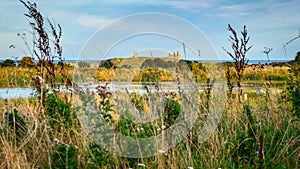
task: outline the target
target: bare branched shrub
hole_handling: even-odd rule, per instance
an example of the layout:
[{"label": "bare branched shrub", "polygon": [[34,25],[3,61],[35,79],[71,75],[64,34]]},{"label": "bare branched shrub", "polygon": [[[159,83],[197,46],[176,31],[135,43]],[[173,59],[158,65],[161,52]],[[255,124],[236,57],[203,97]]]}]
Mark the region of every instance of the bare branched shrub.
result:
[{"label": "bare branched shrub", "polygon": [[[264,47],[265,50],[262,52],[265,53],[267,57],[268,63],[270,66],[270,61],[269,54],[273,49],[274,48]],[[266,77],[267,75],[267,80],[269,81],[269,85],[271,85],[271,79],[267,73]]]},{"label": "bare branched shrub", "polygon": [[233,85],[231,81],[232,81],[232,74],[230,70],[230,67],[228,66],[226,66],[225,71],[225,76],[227,81],[227,85],[229,94],[232,94],[233,89]]},{"label": "bare branched shrub", "polygon": [[[64,59],[62,55],[63,52],[61,44],[62,30],[59,24],[57,26],[47,18],[43,17],[43,15],[38,11],[36,3],[26,2],[20,0],[21,3],[28,9],[28,13],[24,15],[29,18],[30,25],[32,28],[32,36],[33,34],[32,45],[33,43],[32,49],[29,48],[28,43],[26,39],[22,38],[33,56],[31,57],[36,57],[39,61],[39,65],[41,65],[37,67],[39,73],[42,78],[50,81],[50,85],[52,89],[54,89],[56,80],[56,74],[59,73],[63,76],[63,81],[70,82],[66,74],[63,69],[64,69]],[[56,71],[56,67],[55,60],[57,60],[59,64],[60,68],[59,72]],[[50,27],[50,31],[48,31],[47,27]]]},{"label": "bare branched shrub", "polygon": [[232,28],[230,24],[228,24],[228,31],[229,31],[233,34],[229,36],[229,40],[231,44],[231,47],[233,51],[234,52],[230,52],[223,47],[223,49],[234,61],[234,66],[237,73],[238,96],[240,102],[240,97],[242,94],[241,82],[243,74],[243,72],[246,67],[249,60],[247,59],[246,55],[248,51],[252,48],[252,45],[248,47],[248,43],[250,39],[250,38],[247,31],[246,26],[245,24],[241,33],[242,37],[240,39],[238,36],[236,31]]}]

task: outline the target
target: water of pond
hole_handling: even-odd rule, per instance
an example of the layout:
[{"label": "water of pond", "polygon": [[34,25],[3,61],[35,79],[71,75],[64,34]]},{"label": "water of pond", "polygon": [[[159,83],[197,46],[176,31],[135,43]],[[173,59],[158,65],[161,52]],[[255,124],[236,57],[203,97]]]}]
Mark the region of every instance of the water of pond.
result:
[{"label": "water of pond", "polygon": [[[15,98],[25,98],[32,97],[34,94],[34,90],[31,88],[0,88],[0,98],[4,99]],[[123,91],[134,92],[145,93],[146,91],[144,87],[145,86],[140,83],[120,83],[116,84],[109,84],[110,90],[115,91]],[[159,85],[161,90],[166,91],[170,91],[177,92],[178,88],[177,83],[173,82],[161,82]],[[78,85],[84,89],[84,90],[89,89],[89,91],[93,91],[96,92],[95,87],[100,84],[98,83],[82,83]],[[253,92],[262,86],[260,85],[256,86],[258,85],[243,84],[244,88],[244,89],[253,90]],[[217,84],[219,83],[215,84],[215,87],[221,86],[225,86],[226,87],[226,84]],[[181,86],[184,88],[185,84]],[[105,84],[101,83],[99,83],[103,85]],[[152,87],[154,86],[153,84]]]},{"label": "water of pond", "polygon": [[34,92],[33,93],[33,89],[29,88],[0,88],[0,98],[8,99],[11,98],[25,98],[33,96]]}]

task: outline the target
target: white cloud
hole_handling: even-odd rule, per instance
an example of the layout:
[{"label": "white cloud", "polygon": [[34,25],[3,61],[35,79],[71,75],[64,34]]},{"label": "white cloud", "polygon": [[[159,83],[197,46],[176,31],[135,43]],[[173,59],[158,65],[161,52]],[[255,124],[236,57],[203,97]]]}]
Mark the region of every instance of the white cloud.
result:
[{"label": "white cloud", "polygon": [[238,17],[251,16],[249,15],[253,16],[259,11],[263,8],[263,5],[262,5],[258,3],[245,3],[247,4],[243,4],[225,5],[221,6],[218,8],[216,13],[210,15],[212,15],[217,16],[223,18],[234,17]]},{"label": "white cloud", "polygon": [[253,17],[250,19],[248,19],[248,23],[253,25],[257,28],[264,30],[271,29],[279,29],[290,28],[295,27],[295,29],[299,28],[300,24],[299,25],[300,15],[296,12],[300,10],[300,6],[292,3],[286,2],[288,3],[275,3],[266,5],[265,9],[261,11],[261,14],[257,17]]},{"label": "white cloud", "polygon": [[193,10],[201,8],[207,8],[212,6],[211,2],[210,1],[202,0],[192,0],[188,1],[172,0],[163,1],[157,0],[150,0],[152,1],[146,0],[131,0],[113,1],[109,1],[105,0],[101,2],[104,5],[119,5],[130,4],[135,5],[154,6],[164,6],[171,7],[183,10]]},{"label": "white cloud", "polygon": [[220,17],[224,18],[228,18],[239,17],[251,15],[251,13],[249,12],[238,12],[234,13],[219,13],[214,15]]},{"label": "white cloud", "polygon": [[176,8],[186,10],[190,10],[202,8],[206,8],[211,7],[211,4],[207,2],[201,1],[172,1],[168,3],[168,5]]},{"label": "white cloud", "polygon": [[257,4],[236,4],[234,5],[225,5],[220,7],[219,9],[223,11],[231,11],[229,12],[236,11],[247,11],[253,9],[258,8],[259,5]]},{"label": "white cloud", "polygon": [[82,15],[78,17],[77,22],[84,26],[89,27],[97,28],[102,27],[111,21],[108,20],[97,16],[87,15]]},{"label": "white cloud", "polygon": [[99,28],[105,25],[111,21],[109,20],[99,16],[86,14],[82,13],[78,13],[67,11],[52,11],[50,15],[54,20],[58,21],[61,23],[69,23],[78,24],[85,27],[92,28]]}]

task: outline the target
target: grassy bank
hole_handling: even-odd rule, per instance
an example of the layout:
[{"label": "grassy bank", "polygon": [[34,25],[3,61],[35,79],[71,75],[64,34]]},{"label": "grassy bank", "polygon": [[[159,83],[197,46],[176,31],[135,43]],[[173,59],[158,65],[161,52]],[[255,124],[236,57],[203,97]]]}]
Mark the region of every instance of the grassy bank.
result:
[{"label": "grassy bank", "polygon": [[[68,168],[138,168],[142,164],[149,168],[185,168],[189,167],[200,168],[256,168],[260,166],[264,168],[297,168],[299,161],[299,130],[299,121],[294,121],[290,110],[290,104],[283,99],[281,94],[276,93],[260,94],[246,93],[248,98],[244,97],[242,103],[238,103],[234,93],[222,108],[222,118],[213,134],[204,142],[198,137],[202,135],[201,128],[204,119],[198,119],[187,137],[177,144],[173,148],[153,157],[143,158],[122,158],[111,153],[96,144],[93,136],[87,134],[77,120],[76,107],[68,104],[70,96],[62,95],[58,97],[50,95],[46,98],[44,111],[38,99],[25,99],[1,100],[1,131],[0,162],[1,168],[51,168],[59,168],[68,166]],[[170,99],[170,109],[163,109],[162,119],[141,125],[134,120],[125,118],[131,112],[121,112],[126,108],[116,109],[117,103],[112,100],[108,103],[107,97],[105,102],[96,101],[97,106],[102,105],[102,109],[98,113],[106,116],[111,125],[124,135],[140,138],[154,136],[162,133],[159,129],[163,124],[167,129],[176,122],[170,119],[177,117],[182,103],[179,98]],[[134,94],[130,96],[132,104],[138,112],[148,111],[147,103],[143,100],[149,96]],[[208,104],[212,108],[214,107],[208,102],[206,94],[199,94],[199,102]],[[81,95],[81,105],[89,102],[88,96]],[[209,108],[204,106],[198,114],[202,116]],[[143,127],[145,131],[136,131],[137,127]],[[172,118],[166,114],[169,113],[173,114]],[[259,151],[262,147],[262,157]]]},{"label": "grassy bank", "polygon": [[[111,61],[108,63],[104,62],[99,68],[99,63],[87,63],[83,62],[75,63],[69,63],[67,68],[65,70],[70,78],[78,82],[83,81],[101,81],[101,82],[126,79],[130,78],[134,81],[146,80],[149,81],[154,81],[158,80],[163,81],[174,81],[175,77],[174,73],[175,71],[175,64],[168,67],[165,66],[173,63],[169,60],[163,60],[155,66],[143,64],[148,62],[146,58],[138,58],[142,61],[137,61],[133,59],[119,59]],[[243,79],[244,83],[252,83],[263,84],[265,81],[270,79],[274,84],[283,83],[287,80],[289,67],[285,66],[274,66],[252,67],[248,66],[244,71]],[[0,67],[0,72],[3,76],[0,77],[0,87],[4,88],[11,87],[28,87],[31,83],[31,79],[35,76],[39,74],[34,68],[12,67]],[[218,77],[217,80],[223,76],[226,68],[225,64],[223,65],[212,63],[198,63],[194,62],[194,63],[185,64],[194,75],[194,80],[198,82],[206,82],[209,74],[214,74],[215,77]],[[229,67],[233,78],[231,80],[235,83],[236,81],[234,67]],[[62,77],[57,70],[56,81],[61,81]],[[132,63],[134,62],[140,63],[138,65]],[[179,65],[185,65],[180,63],[179,63]],[[205,68],[211,68],[206,70]],[[152,75],[155,74],[155,77]]]},{"label": "grassy bank", "polygon": [[[299,168],[300,138],[299,134],[300,128],[299,119],[294,115],[293,102],[290,98],[290,90],[288,84],[280,88],[280,92],[275,92],[267,85],[258,86],[257,90],[265,92],[256,92],[244,91],[240,103],[235,90],[232,94],[221,93],[217,87],[201,86],[202,92],[191,92],[186,95],[175,94],[167,91],[150,92],[145,89],[145,94],[120,92],[115,96],[104,90],[99,89],[97,94],[85,93],[80,95],[67,93],[47,93],[43,99],[40,94],[28,99],[0,99],[0,109],[2,113],[0,124],[1,139],[0,144],[0,168],[186,168],[190,167],[198,168]],[[181,111],[194,105],[198,117],[193,125],[181,141],[174,145],[169,149],[161,149],[155,156],[137,158],[121,157],[99,145],[118,145],[119,151],[129,151],[137,149],[131,144],[119,144],[117,135],[109,135],[103,124],[97,122],[105,120],[115,131],[132,138],[142,138],[157,137],[178,123],[177,119],[182,117]],[[272,82],[280,83],[291,76],[286,67],[270,67],[255,69],[249,68],[245,69],[245,77],[250,76],[243,81],[253,83],[268,83],[270,76]],[[123,67],[122,69],[89,67],[89,65],[84,65],[81,73],[87,77],[91,77],[93,70],[97,70],[96,74],[101,70],[108,72],[97,75],[100,77],[106,76],[110,79],[119,69],[122,74],[130,74],[132,68]],[[203,140],[203,128],[207,120],[215,120],[207,118],[210,113],[214,114],[221,113],[221,118],[213,132],[207,140]],[[205,69],[196,64],[192,66],[197,74],[187,74],[198,79],[208,72],[219,78],[217,66],[208,62]],[[139,80],[151,80],[169,76],[164,73],[152,75],[159,69],[143,69],[147,71],[131,75]],[[9,72],[20,72],[14,75],[23,75],[32,76],[35,72],[28,73],[31,69],[8,68]],[[153,119],[143,123],[138,122],[140,118]],[[93,126],[91,131],[83,126],[87,125]],[[149,149],[142,147],[141,151],[149,151]],[[183,73],[179,71],[179,77],[183,77]],[[83,123],[83,117],[89,119]],[[204,81],[212,77],[205,77]],[[82,111],[87,112],[84,117]],[[172,142],[166,138],[167,143]],[[75,70],[70,68],[70,72]]]}]

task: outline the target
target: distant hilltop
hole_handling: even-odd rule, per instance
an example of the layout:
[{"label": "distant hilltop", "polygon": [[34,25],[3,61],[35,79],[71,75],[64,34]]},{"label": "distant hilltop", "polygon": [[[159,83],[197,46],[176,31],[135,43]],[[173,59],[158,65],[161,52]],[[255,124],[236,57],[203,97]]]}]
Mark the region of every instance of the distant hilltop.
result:
[{"label": "distant hilltop", "polygon": [[[179,52],[177,50],[176,52],[170,53],[169,54],[169,55],[164,58],[174,59],[178,61],[180,60],[181,56]],[[139,56],[137,51],[134,51],[133,58],[136,59],[140,57],[150,57],[148,56]]]}]

